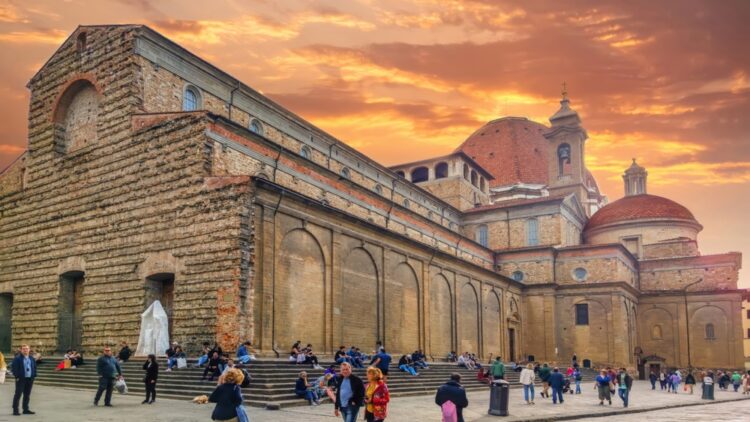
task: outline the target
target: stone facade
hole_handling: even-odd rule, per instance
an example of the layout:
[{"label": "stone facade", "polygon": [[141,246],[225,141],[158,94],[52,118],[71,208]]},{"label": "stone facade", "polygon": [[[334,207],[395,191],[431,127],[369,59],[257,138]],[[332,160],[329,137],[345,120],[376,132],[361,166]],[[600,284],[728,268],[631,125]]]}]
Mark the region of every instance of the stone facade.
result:
[{"label": "stone facade", "polygon": [[[137,343],[141,312],[154,300],[162,301],[170,317],[171,337],[193,352],[204,341],[217,341],[228,351],[250,338],[261,355],[283,355],[295,340],[312,343],[321,355],[352,344],[369,351],[379,339],[393,354],[422,349],[435,359],[452,351],[471,351],[481,356],[566,362],[573,353],[592,364],[639,365],[638,351],[663,357],[668,365],[739,366],[742,360],[737,282],[740,254],[700,256],[696,238],[700,225],[651,225],[642,222],[615,223],[587,232],[589,217],[605,202],[583,162],[585,131],[565,100],[546,134],[552,180],[542,189],[514,179],[510,188],[494,184],[494,175],[462,152],[390,168],[383,167],[148,28],[136,25],[79,27],[30,82],[29,149],[0,176],[0,315],[12,315],[9,326],[0,325],[0,348],[28,343],[46,353],[76,345],[88,352],[122,340]],[[416,168],[426,168],[426,180],[413,181]],[[503,121],[496,121],[492,139],[502,136]],[[702,279],[685,294],[680,292],[693,278]],[[195,104],[185,103],[187,93],[195,97]],[[634,246],[627,240],[640,235]]]}]

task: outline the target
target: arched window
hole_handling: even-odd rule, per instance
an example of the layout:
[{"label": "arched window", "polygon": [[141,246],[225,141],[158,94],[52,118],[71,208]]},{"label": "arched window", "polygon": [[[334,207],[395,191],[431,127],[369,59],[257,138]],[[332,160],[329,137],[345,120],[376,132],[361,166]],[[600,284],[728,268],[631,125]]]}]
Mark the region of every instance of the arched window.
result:
[{"label": "arched window", "polygon": [[469,166],[466,164],[464,164],[463,167],[463,176],[467,181],[470,179],[469,172]]},{"label": "arched window", "polygon": [[480,189],[483,193],[485,190],[485,179],[482,177],[480,177]]},{"label": "arched window", "polygon": [[185,87],[185,90],[183,96],[183,111],[194,111],[200,108],[200,94],[197,88],[192,86]]},{"label": "arched window", "polygon": [[712,323],[708,323],[705,327],[705,334],[707,339],[715,339],[715,335],[714,326]]},{"label": "arched window", "polygon": [[346,167],[345,167],[341,169],[340,174],[343,177],[347,179],[349,179],[351,178],[351,174],[349,169]]},{"label": "arched window", "polygon": [[557,148],[558,164],[559,176],[568,175],[571,171],[571,148],[569,144],[563,143]]},{"label": "arched window", "polygon": [[414,169],[413,169],[411,173],[411,180],[413,183],[417,183],[425,181],[427,181],[429,176],[429,172],[427,167],[418,167]]},{"label": "arched window", "polygon": [[476,187],[478,186],[478,175],[476,171],[475,170],[471,170],[470,179],[472,185]]},{"label": "arched window", "polygon": [[85,79],[80,79],[70,84],[58,101],[54,116],[54,120],[59,131],[55,138],[55,143],[59,152],[71,152],[92,144],[96,142],[98,138],[97,126],[99,110],[99,93],[91,82]]},{"label": "arched window", "polygon": [[408,199],[404,199],[403,201],[403,205],[405,208],[409,208],[410,203]]},{"label": "arched window", "polygon": [[86,32],[81,32],[78,36],[76,42],[76,49],[79,54],[84,52],[86,50],[87,46],[87,36]]},{"label": "arched window", "polygon": [[378,183],[375,187],[375,192],[380,195],[382,195],[383,194],[383,190],[381,185],[379,184]]},{"label": "arched window", "polygon": [[435,178],[438,179],[444,178],[448,176],[448,164],[444,162],[443,162],[436,164],[435,171]]},{"label": "arched window", "polygon": [[305,145],[306,146],[302,146],[300,150],[300,154],[303,158],[308,159],[310,159],[312,154],[311,155],[311,151],[309,147]]},{"label": "arched window", "polygon": [[538,235],[538,219],[532,218],[527,220],[527,246],[535,246],[539,244]]},{"label": "arched window", "polygon": [[480,244],[485,247],[488,247],[488,227],[485,225],[481,225],[477,228],[476,233],[476,241]]},{"label": "arched window", "polygon": [[253,132],[260,135],[263,135],[263,127],[259,120],[255,119],[253,119],[250,123],[249,129]]},{"label": "arched window", "polygon": [[660,325],[654,325],[651,331],[651,335],[652,339],[657,340],[662,339],[662,329]]}]

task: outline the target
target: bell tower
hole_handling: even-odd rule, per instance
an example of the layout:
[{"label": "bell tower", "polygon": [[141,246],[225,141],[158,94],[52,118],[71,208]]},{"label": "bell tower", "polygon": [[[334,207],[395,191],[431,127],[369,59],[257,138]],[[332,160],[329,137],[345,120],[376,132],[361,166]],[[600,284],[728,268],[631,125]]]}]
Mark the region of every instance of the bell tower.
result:
[{"label": "bell tower", "polygon": [[587,201],[588,193],[585,183],[586,179],[585,158],[585,142],[588,137],[586,131],[581,124],[581,120],[577,112],[571,108],[566,85],[563,82],[562,97],[559,110],[549,118],[552,127],[544,136],[549,142],[549,179],[548,183],[550,194],[571,193],[576,193],[582,203]]}]

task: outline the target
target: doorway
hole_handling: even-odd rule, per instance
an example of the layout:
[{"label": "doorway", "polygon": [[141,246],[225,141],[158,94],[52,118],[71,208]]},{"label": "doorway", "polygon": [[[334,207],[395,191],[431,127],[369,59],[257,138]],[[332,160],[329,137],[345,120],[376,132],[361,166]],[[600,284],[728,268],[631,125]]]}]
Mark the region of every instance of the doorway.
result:
[{"label": "doorway", "polygon": [[12,317],[13,295],[9,293],[2,293],[0,296],[0,351],[8,354],[5,356],[12,356],[11,352],[12,342]]},{"label": "doorway", "polygon": [[147,309],[154,301],[159,300],[168,317],[168,330],[170,337],[170,341],[173,337],[173,318],[174,296],[174,284],[175,278],[173,273],[157,273],[146,278],[145,287],[145,304],[144,309]]},{"label": "doorway", "polygon": [[509,328],[508,331],[509,356],[509,361],[511,362],[515,362],[516,358],[516,354],[515,352],[516,348],[515,343],[515,329],[513,328]]},{"label": "doorway", "polygon": [[83,331],[83,302],[84,272],[80,271],[71,271],[60,275],[60,288],[58,300],[58,351],[63,353],[70,349],[80,349],[82,343]]}]

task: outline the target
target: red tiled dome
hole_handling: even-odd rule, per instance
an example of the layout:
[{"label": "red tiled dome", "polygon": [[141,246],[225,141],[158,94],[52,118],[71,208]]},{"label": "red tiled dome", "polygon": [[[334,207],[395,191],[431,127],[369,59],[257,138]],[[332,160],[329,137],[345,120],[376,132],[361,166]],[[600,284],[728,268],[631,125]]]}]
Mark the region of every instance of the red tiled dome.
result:
[{"label": "red tiled dome", "polygon": [[637,220],[670,219],[687,220],[698,224],[692,213],[685,207],[669,199],[654,195],[643,194],[639,195],[626,196],[605,206],[596,212],[589,220],[585,230],[590,230],[594,228],[613,223]]},{"label": "red tiled dome", "polygon": [[486,123],[466,139],[454,152],[462,151],[495,177],[490,182],[490,187],[510,185],[518,183],[543,184],[548,184],[548,152],[549,144],[543,134],[549,129],[545,126],[521,117],[504,117]]}]

